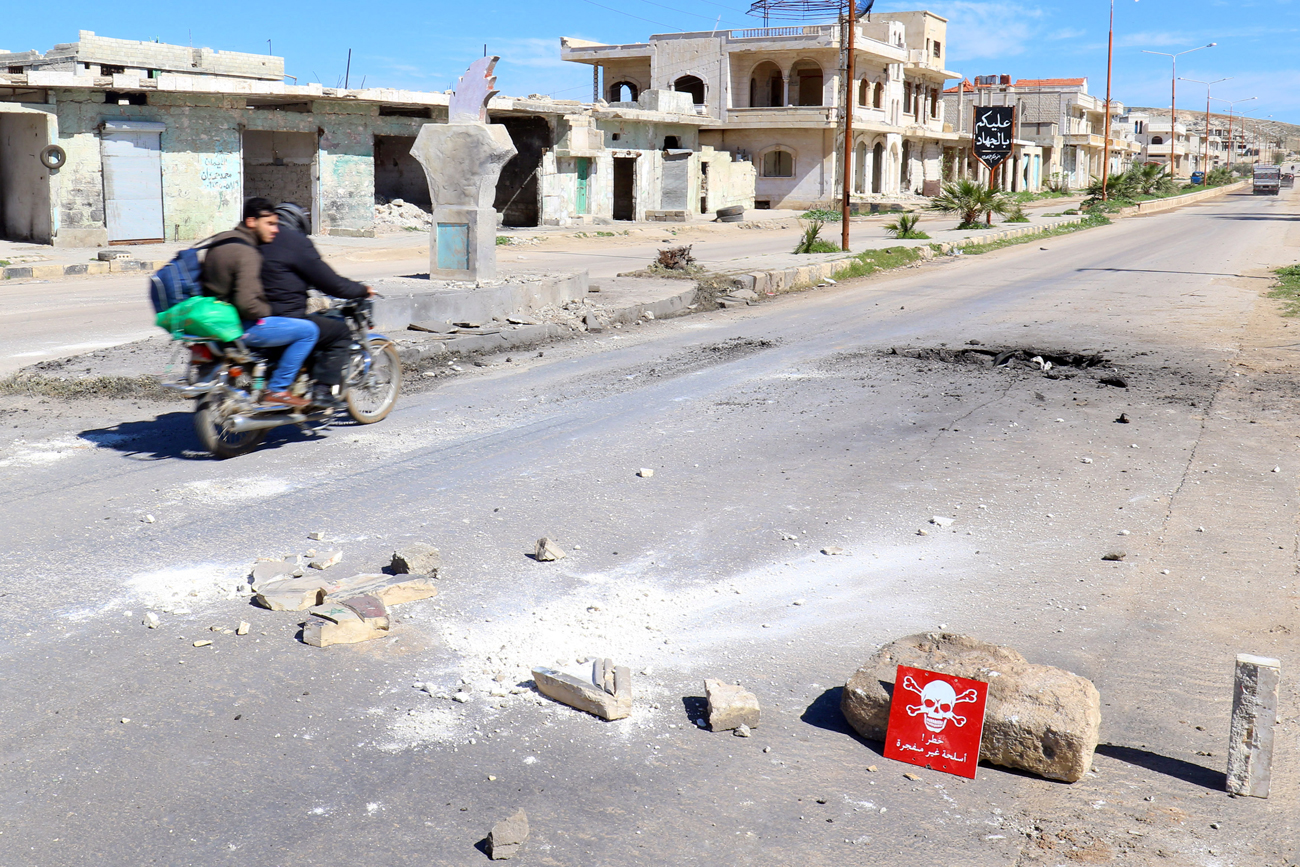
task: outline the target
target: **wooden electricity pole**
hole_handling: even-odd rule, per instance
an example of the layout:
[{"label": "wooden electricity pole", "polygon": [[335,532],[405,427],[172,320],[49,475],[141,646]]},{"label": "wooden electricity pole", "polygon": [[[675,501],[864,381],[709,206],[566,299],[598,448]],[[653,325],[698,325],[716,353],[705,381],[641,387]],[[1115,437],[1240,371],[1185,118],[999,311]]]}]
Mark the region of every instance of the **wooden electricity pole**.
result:
[{"label": "wooden electricity pole", "polygon": [[843,169],[842,212],[842,250],[846,252],[850,251],[850,202],[853,167],[853,113],[856,96],[855,67],[855,43],[857,0],[847,0],[847,22],[848,28],[847,45],[845,127],[843,157],[841,162]]}]

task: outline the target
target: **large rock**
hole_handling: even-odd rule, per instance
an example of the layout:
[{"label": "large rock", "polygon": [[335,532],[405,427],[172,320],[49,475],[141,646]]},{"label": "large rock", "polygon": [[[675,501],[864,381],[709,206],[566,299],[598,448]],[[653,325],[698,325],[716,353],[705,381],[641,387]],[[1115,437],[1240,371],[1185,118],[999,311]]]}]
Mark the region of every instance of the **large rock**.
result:
[{"label": "large rock", "polygon": [[492,860],[507,860],[514,857],[529,837],[530,830],[526,812],[520,808],[514,815],[497,823],[488,835],[486,843],[489,856]]},{"label": "large rock", "polygon": [[908,636],[881,647],[853,676],[843,692],[842,710],[851,726],[865,738],[885,741],[896,670],[900,664],[987,682],[989,687],[985,722],[981,744],[981,759],[997,765],[1024,770],[1054,780],[1077,782],[1090,768],[1098,741],[1101,717],[1099,692],[1088,679],[1053,667],[1032,664],[1014,650],[957,634],[933,633]]}]

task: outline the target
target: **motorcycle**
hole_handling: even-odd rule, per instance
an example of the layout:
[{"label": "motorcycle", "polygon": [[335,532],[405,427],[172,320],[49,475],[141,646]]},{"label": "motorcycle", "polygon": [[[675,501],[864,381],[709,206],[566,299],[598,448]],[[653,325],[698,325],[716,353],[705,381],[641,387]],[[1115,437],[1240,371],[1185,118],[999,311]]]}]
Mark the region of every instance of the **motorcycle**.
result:
[{"label": "motorcycle", "polygon": [[[180,342],[190,355],[183,378],[161,384],[196,401],[193,423],[204,448],[219,460],[237,457],[255,450],[271,429],[293,424],[308,429],[308,425],[327,426],[337,414],[333,408],[261,405],[269,369],[274,365],[280,349],[252,350],[239,340],[227,343],[181,336]],[[394,408],[401,386],[401,360],[391,339],[372,331],[373,301],[367,298],[334,303],[322,314],[346,321],[352,333],[351,351],[340,393],[348,415],[358,424],[373,424],[383,420]],[[289,391],[296,396],[310,396],[314,384],[307,370],[300,372]]]}]

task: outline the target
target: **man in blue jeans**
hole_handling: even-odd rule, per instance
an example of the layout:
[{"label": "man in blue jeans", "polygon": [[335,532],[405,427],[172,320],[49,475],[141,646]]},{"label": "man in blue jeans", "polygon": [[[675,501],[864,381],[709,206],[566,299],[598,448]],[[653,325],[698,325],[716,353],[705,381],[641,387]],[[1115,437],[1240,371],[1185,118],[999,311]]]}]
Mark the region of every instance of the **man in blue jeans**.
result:
[{"label": "man in blue jeans", "polygon": [[285,346],[281,359],[270,377],[262,401],[262,405],[301,408],[310,405],[309,399],[293,395],[289,390],[305,360],[317,342],[319,330],[316,324],[306,319],[274,316],[265,296],[261,280],[263,260],[259,247],[272,241],[278,232],[278,220],[274,204],[265,198],[255,197],[245,203],[242,223],[233,230],[214,237],[208,245],[203,265],[202,283],[205,294],[232,303],[238,311],[245,329],[244,344],[254,348]]}]

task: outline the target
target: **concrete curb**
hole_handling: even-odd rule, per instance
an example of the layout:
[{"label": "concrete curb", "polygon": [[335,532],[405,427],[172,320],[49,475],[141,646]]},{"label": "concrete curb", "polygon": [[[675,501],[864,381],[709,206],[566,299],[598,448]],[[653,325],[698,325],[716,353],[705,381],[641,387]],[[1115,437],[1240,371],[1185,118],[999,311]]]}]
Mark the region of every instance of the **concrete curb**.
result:
[{"label": "concrete curb", "polygon": [[1193,204],[1247,188],[1252,185],[1253,181],[1245,180],[1239,182],[1173,197],[1142,202],[1133,207],[1122,209],[1117,215],[1121,217],[1141,216],[1169,211],[1187,205]]},{"label": "concrete curb", "polygon": [[146,273],[151,274],[166,265],[167,261],[146,261],[129,259],[108,262],[96,261],[66,265],[37,263],[6,266],[0,270],[0,280],[15,279],[55,279],[68,276],[103,276],[115,274]]}]

